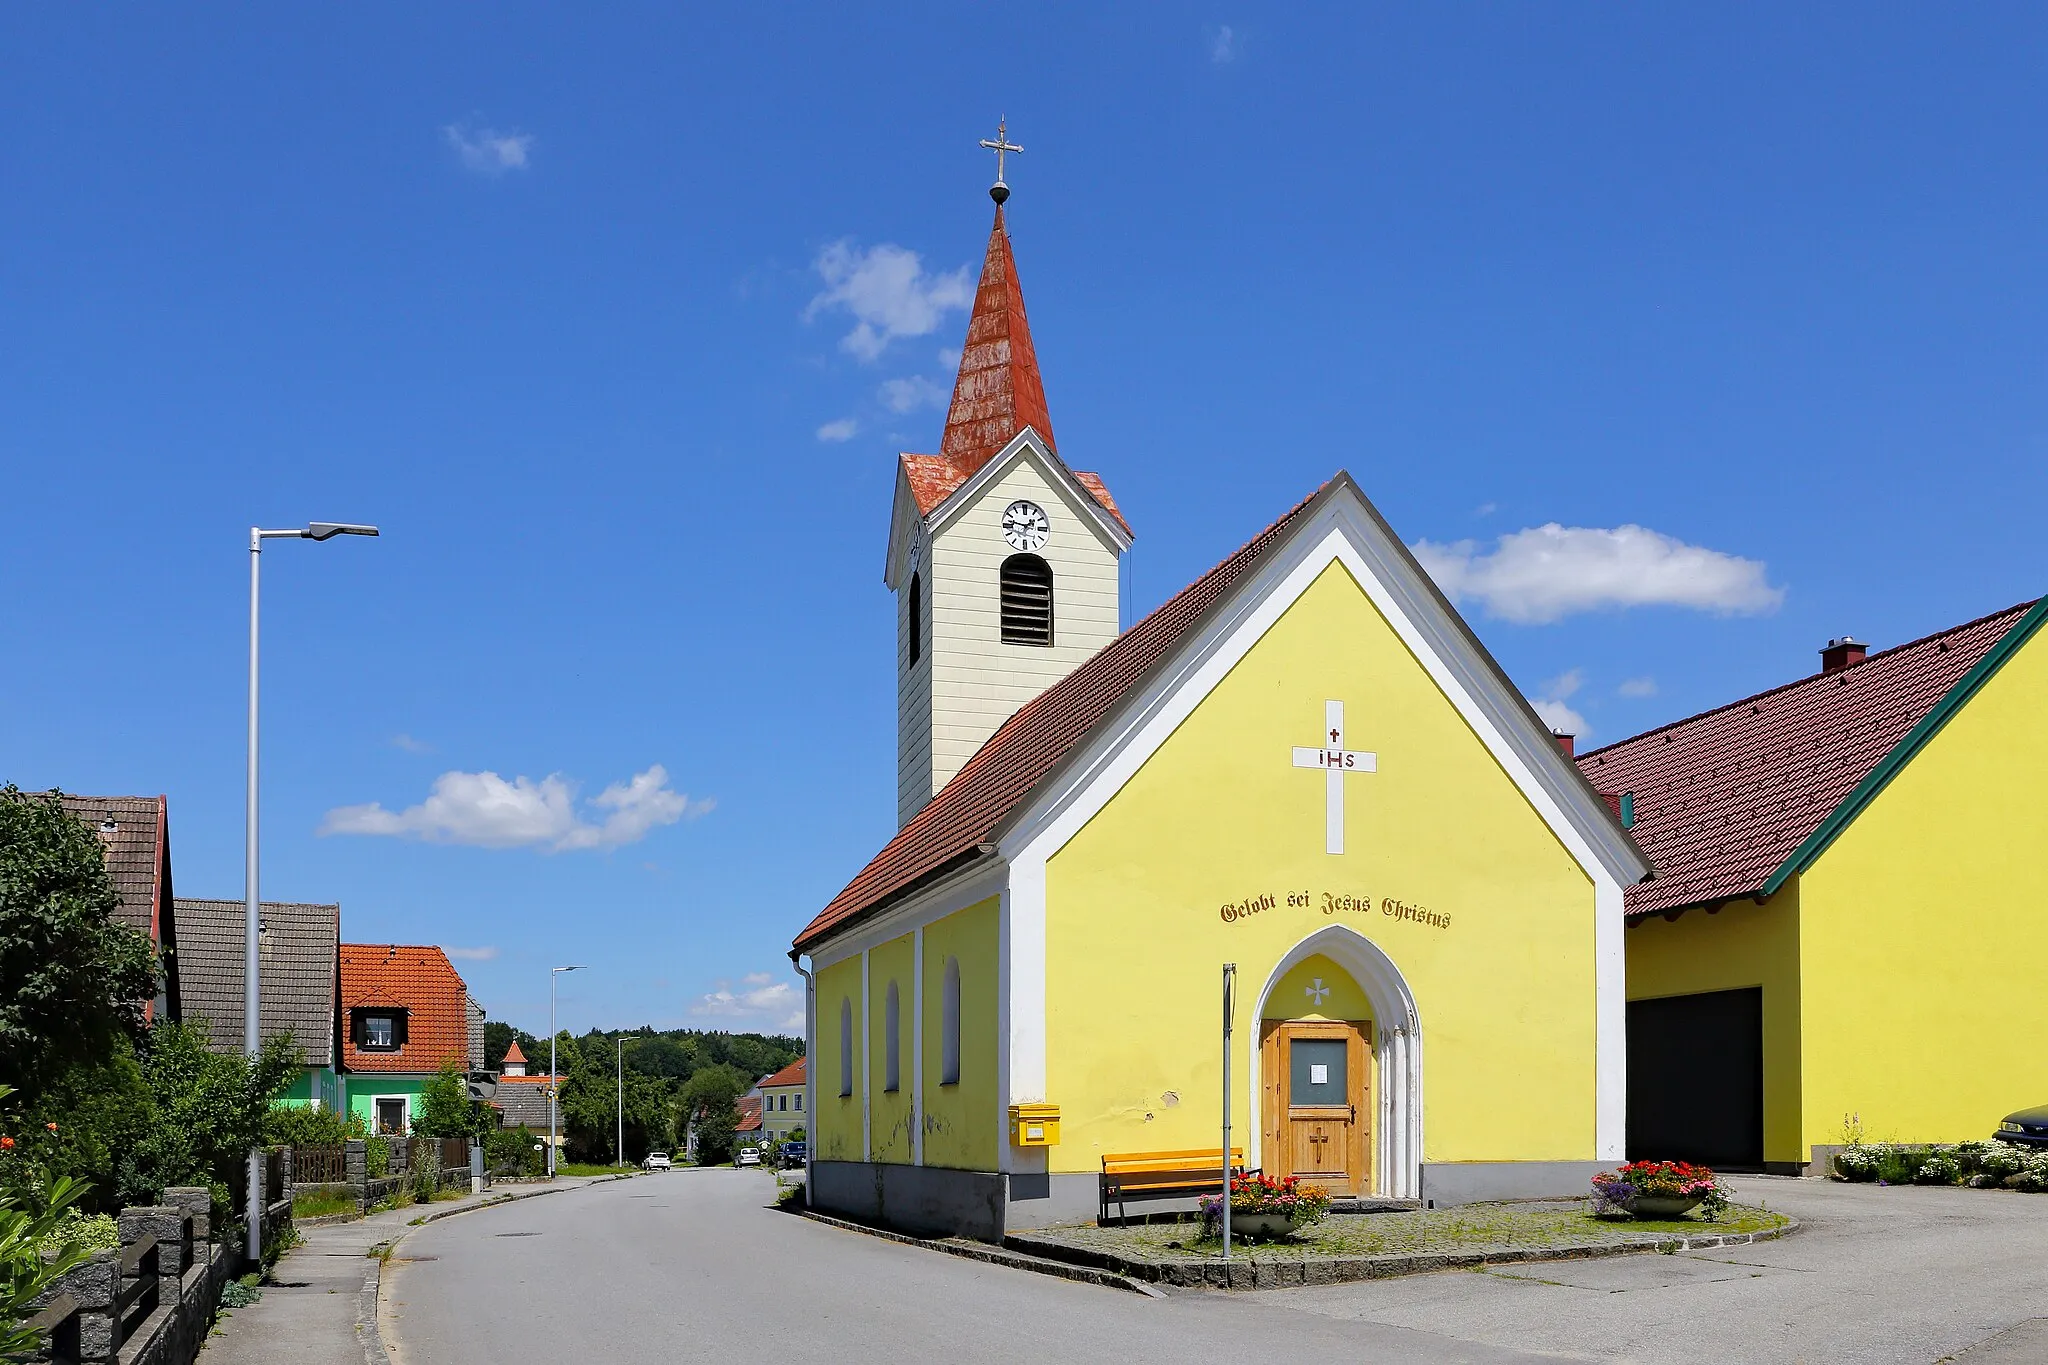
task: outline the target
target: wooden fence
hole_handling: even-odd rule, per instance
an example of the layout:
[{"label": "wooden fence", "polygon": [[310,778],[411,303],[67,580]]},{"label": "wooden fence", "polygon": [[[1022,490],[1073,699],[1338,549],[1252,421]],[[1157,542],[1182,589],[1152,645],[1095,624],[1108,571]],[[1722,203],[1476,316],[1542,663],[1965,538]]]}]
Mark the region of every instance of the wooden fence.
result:
[{"label": "wooden fence", "polygon": [[345,1184],[349,1181],[345,1148],[338,1146],[293,1147],[294,1184]]}]

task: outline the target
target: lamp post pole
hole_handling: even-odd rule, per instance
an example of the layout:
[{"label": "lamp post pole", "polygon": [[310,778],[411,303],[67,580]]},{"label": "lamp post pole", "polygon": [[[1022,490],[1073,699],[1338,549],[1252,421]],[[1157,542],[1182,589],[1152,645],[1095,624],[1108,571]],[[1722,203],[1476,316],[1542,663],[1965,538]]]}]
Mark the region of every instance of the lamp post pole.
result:
[{"label": "lamp post pole", "polygon": [[[252,1060],[261,1049],[260,993],[259,786],[259,674],[260,560],[263,540],[285,538],[324,541],[339,535],[379,536],[375,526],[333,523],[312,523],[300,530],[250,528],[250,581],[245,853],[245,1051]],[[246,1251],[252,1263],[260,1264],[262,1204],[260,1148],[252,1148],[248,1158],[246,1211]]]},{"label": "lamp post pole", "polygon": [[615,1062],[617,1081],[617,1132],[615,1148],[615,1162],[623,1168],[623,1080],[622,1059],[623,1035],[615,1037]]},{"label": "lamp post pole", "polygon": [[547,1175],[551,1180],[556,1174],[558,1138],[558,1108],[559,1074],[556,1061],[558,1029],[556,1023],[556,984],[561,973],[585,969],[584,965],[551,967],[550,996],[550,1083],[549,1087],[550,1109],[550,1136],[547,1157]]}]

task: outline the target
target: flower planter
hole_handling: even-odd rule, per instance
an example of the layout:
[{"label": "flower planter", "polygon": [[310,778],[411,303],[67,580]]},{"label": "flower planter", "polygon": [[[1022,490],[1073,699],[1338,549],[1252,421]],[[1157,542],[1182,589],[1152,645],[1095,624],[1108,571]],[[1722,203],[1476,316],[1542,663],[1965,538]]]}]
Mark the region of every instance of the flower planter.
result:
[{"label": "flower planter", "polygon": [[1654,1220],[1677,1219],[1701,1203],[1704,1197],[1700,1195],[1675,1196],[1637,1195],[1628,1202],[1628,1209],[1637,1219]]},{"label": "flower planter", "polygon": [[1231,1227],[1233,1236],[1256,1240],[1275,1240],[1292,1234],[1300,1224],[1294,1215],[1281,1213],[1232,1212]]}]

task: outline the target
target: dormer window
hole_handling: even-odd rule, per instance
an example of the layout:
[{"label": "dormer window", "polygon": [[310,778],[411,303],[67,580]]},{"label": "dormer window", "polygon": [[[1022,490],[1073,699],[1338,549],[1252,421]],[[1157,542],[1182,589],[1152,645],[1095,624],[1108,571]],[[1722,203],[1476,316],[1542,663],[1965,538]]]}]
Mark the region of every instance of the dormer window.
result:
[{"label": "dormer window", "polygon": [[353,1010],[353,1042],[359,1050],[369,1052],[395,1052],[401,1050],[406,1040],[406,1010],[386,1007],[372,1007]]}]

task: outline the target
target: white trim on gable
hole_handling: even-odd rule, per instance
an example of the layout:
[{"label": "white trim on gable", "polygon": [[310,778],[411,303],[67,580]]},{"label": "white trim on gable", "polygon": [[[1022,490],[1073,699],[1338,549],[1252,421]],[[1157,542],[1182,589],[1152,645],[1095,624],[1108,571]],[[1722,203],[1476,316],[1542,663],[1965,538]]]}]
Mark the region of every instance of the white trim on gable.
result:
[{"label": "white trim on gable", "polygon": [[804,950],[812,958],[813,970],[823,969],[885,943],[899,939],[951,914],[1000,895],[1006,886],[1007,868],[999,861],[977,863],[931,885],[915,895],[856,926]]},{"label": "white trim on gable", "polygon": [[983,491],[1001,479],[1005,471],[1020,459],[1030,458],[1040,466],[1050,482],[1059,487],[1100,536],[1119,555],[1129,548],[1133,539],[1032,428],[1026,427],[984,466],[952,492],[927,516],[928,532],[935,537],[977,501]]}]

